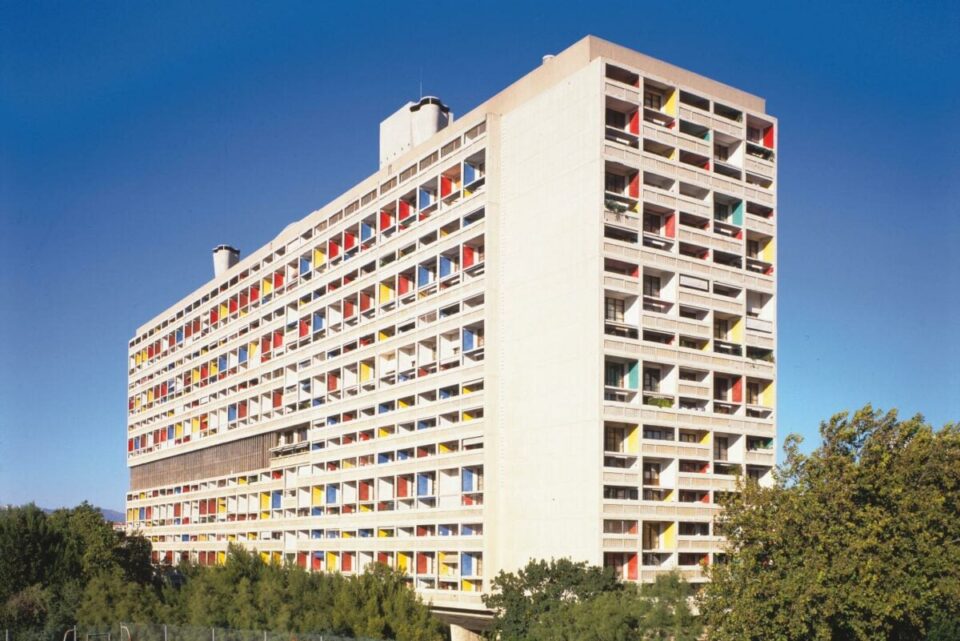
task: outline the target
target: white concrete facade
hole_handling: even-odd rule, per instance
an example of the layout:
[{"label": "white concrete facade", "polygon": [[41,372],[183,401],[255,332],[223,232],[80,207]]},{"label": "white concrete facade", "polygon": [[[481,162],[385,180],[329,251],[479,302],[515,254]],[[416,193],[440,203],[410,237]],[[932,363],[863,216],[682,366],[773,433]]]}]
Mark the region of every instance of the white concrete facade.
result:
[{"label": "white concrete facade", "polygon": [[711,523],[720,494],[733,490],[738,472],[767,483],[775,457],[776,123],[757,97],[592,37],[579,42],[381,169],[332,203],[286,228],[278,237],[139,329],[130,344],[128,525],[150,537],[158,559],[219,563],[232,541],[317,571],[358,572],[369,562],[381,561],[409,573],[411,584],[440,610],[481,611],[480,597],[498,571],[517,569],[531,558],[567,557],[615,567],[626,580],[646,580],[676,567],[691,580],[702,580],[702,564],[715,562],[720,540]]}]

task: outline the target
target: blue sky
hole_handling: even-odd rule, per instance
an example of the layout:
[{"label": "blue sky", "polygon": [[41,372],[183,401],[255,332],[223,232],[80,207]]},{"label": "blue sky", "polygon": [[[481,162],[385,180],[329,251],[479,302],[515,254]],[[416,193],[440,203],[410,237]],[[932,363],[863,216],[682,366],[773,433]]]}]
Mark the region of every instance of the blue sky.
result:
[{"label": "blue sky", "polygon": [[0,502],[34,501],[52,507],[86,500],[122,509],[125,486],[126,344],[136,327],[211,277],[210,248],[223,241],[250,251],[376,169],[378,122],[424,87],[461,114],[589,32],[766,97],[780,124],[779,175],[779,426],[781,435],[799,431],[814,445],[819,419],[867,403],[925,414],[935,425],[960,418],[960,269],[956,253],[960,243],[960,76],[960,5],[954,2],[896,3],[684,3],[682,11],[670,4],[433,2],[427,3],[7,2],[0,4],[0,349]]}]

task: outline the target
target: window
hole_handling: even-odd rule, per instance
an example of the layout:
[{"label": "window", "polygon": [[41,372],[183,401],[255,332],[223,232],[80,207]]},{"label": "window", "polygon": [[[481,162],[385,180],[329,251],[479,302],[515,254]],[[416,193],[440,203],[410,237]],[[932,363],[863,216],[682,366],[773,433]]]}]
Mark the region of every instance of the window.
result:
[{"label": "window", "polygon": [[647,296],[656,298],[660,298],[661,290],[661,278],[654,276],[644,275],[643,282],[643,290],[644,296]]},{"label": "window", "polygon": [[606,108],[606,125],[614,128],[623,129],[626,127],[626,114],[616,111],[617,110]]},{"label": "window", "polygon": [[650,91],[644,91],[644,106],[651,109],[660,110],[662,109],[663,101],[663,95]]},{"label": "window", "polygon": [[724,378],[717,378],[715,382],[715,400],[726,400],[730,386],[729,380]]},{"label": "window", "polygon": [[[653,523],[645,521],[644,520],[642,528],[642,544],[644,549],[656,549],[660,547],[660,525],[657,523]],[[645,559],[644,564],[646,565],[651,564]],[[645,555],[645,557],[650,556],[654,556],[652,555]]]},{"label": "window", "polygon": [[678,553],[678,565],[683,566],[695,566],[703,563],[707,563],[707,555],[703,553]]},{"label": "window", "polygon": [[762,468],[757,468],[749,467],[747,470],[747,474],[748,478],[758,482],[760,482],[765,474],[765,470]]},{"label": "window", "polygon": [[729,330],[729,319],[715,319],[714,324],[714,338],[722,340],[726,340]]},{"label": "window", "polygon": [[714,150],[715,159],[722,161],[727,161],[729,156],[729,149],[727,146],[716,144]]},{"label": "window", "polygon": [[605,385],[612,387],[623,387],[624,366],[620,363],[607,363],[605,370]]},{"label": "window", "polygon": [[680,442],[689,443],[699,443],[699,438],[697,432],[685,431],[680,431],[679,438]]},{"label": "window", "polygon": [[621,193],[625,191],[626,183],[625,176],[609,173],[605,174],[605,190],[610,192]]},{"label": "window", "polygon": [[760,143],[762,140],[762,132],[759,128],[753,127],[747,127],[747,139],[749,142]]},{"label": "window", "polygon": [[659,390],[661,378],[661,371],[657,368],[643,368],[643,391],[658,392]]},{"label": "window", "polygon": [[604,519],[604,533],[609,534],[636,534],[637,530],[637,521],[625,520],[614,520]]},{"label": "window", "polygon": [[659,235],[661,231],[661,216],[655,214],[645,213],[643,219],[643,231],[647,233],[657,234]]},{"label": "window", "polygon": [[728,437],[715,437],[714,459],[720,461],[725,461],[728,459],[729,451],[729,444]]},{"label": "window", "polygon": [[760,384],[757,382],[748,382],[746,388],[746,394],[747,404],[754,405],[759,404],[760,392]]},{"label": "window", "polygon": [[679,534],[685,536],[705,536],[709,535],[709,523],[693,522],[681,522],[679,525]]},{"label": "window", "polygon": [[625,436],[625,431],[623,428],[607,427],[605,430],[604,449],[605,451],[623,453],[623,444]]},{"label": "window", "polygon": [[710,533],[710,523],[692,523],[688,521],[680,523],[680,536],[708,536]]},{"label": "window", "polygon": [[730,217],[731,213],[731,209],[729,204],[725,203],[715,203],[714,208],[714,219],[722,222],[726,222]]},{"label": "window", "polygon": [[604,499],[625,500],[638,500],[638,489],[629,487],[617,486],[604,486]]},{"label": "window", "polygon": [[624,323],[624,317],[625,305],[624,300],[612,297],[605,297],[605,320],[612,321],[620,323]]},{"label": "window", "polygon": [[673,430],[669,428],[651,427],[644,427],[643,434],[643,439],[662,440],[673,440]]},{"label": "window", "polygon": [[750,258],[757,258],[760,253],[759,240],[747,240],[746,246],[747,250],[747,256]]},{"label": "window", "polygon": [[643,481],[644,485],[659,486],[660,480],[661,465],[658,463],[645,463],[643,465]]}]

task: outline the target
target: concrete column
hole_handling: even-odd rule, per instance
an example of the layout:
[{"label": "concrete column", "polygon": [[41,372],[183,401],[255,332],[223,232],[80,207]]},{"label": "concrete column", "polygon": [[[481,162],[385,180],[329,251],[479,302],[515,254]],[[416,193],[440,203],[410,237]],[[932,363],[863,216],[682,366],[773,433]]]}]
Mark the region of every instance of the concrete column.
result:
[{"label": "concrete column", "polygon": [[462,626],[455,624],[450,624],[450,630],[451,632],[450,637],[451,641],[482,641],[483,638],[480,634]]}]

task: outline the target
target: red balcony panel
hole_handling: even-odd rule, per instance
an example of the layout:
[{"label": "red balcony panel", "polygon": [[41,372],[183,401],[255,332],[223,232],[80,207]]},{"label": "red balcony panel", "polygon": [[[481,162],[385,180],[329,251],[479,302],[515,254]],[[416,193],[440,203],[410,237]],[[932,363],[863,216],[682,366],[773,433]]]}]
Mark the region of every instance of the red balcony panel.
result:
[{"label": "red balcony panel", "polygon": [[676,238],[676,215],[672,214],[667,216],[665,224],[665,236],[671,238]]}]

